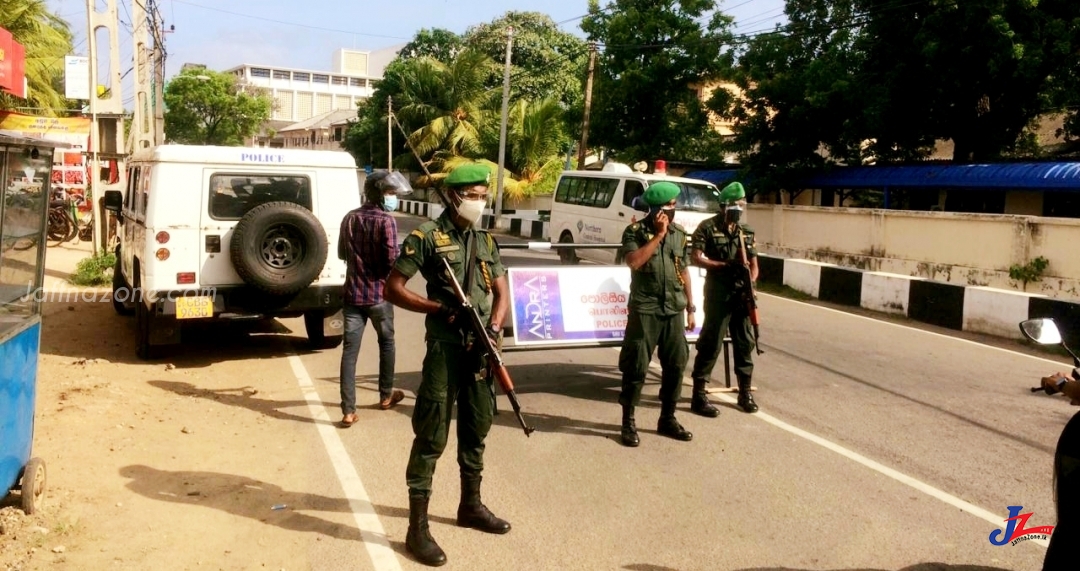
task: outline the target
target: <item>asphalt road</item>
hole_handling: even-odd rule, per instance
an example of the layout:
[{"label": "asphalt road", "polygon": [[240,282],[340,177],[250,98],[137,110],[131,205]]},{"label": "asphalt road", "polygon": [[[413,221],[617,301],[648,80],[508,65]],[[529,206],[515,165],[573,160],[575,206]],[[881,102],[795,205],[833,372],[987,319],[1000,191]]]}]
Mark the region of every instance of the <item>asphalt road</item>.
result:
[{"label": "asphalt road", "polygon": [[[506,357],[525,413],[538,430],[526,439],[500,392],[498,417],[487,442],[484,503],[514,526],[504,537],[454,527],[459,488],[454,435],[439,465],[431,507],[432,531],[454,569],[803,570],[928,570],[941,568],[1039,570],[1046,548],[1034,541],[996,547],[989,542],[990,532],[1003,527],[1009,505],[1034,513],[1028,526],[1054,525],[1051,465],[1058,434],[1075,410],[1063,400],[1029,393],[1040,376],[1067,366],[976,343],[767,295],[761,295],[763,355],[756,356],[755,387],[761,413],[752,416],[735,409],[732,393],[714,395],[724,410],[718,419],[701,418],[689,412],[689,385],[685,386],[678,418],[695,436],[688,444],[656,435],[658,376],[650,376],[637,417],[643,443],[634,450],[619,445],[617,350],[604,348],[509,353]],[[358,369],[360,421],[348,430],[333,427],[341,412],[323,403],[337,403],[339,351],[308,352],[282,360],[275,374],[297,378],[297,395],[304,395],[312,406],[289,409],[299,416],[313,416],[308,480],[311,494],[349,499],[354,518],[341,520],[361,530],[356,541],[310,542],[311,569],[420,569],[403,548],[409,510],[404,474],[412,437],[410,418],[424,354],[422,316],[397,309],[397,385],[408,397],[392,411],[376,410],[377,343],[373,329],[366,330]],[[558,263],[553,255],[508,250],[507,264]],[[421,221],[401,216],[402,237]],[[722,371],[718,367],[712,388],[723,388]],[[303,332],[297,319],[284,325]],[[409,286],[423,291],[419,276]]]}]

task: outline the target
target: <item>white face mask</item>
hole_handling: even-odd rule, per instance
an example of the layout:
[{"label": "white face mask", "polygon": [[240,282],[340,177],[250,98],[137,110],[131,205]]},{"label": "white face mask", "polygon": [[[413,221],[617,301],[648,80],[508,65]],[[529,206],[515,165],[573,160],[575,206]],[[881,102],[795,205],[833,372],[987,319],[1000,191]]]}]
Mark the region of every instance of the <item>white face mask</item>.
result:
[{"label": "white face mask", "polygon": [[487,203],[487,200],[462,200],[457,209],[460,216],[468,221],[475,227],[480,221]]}]

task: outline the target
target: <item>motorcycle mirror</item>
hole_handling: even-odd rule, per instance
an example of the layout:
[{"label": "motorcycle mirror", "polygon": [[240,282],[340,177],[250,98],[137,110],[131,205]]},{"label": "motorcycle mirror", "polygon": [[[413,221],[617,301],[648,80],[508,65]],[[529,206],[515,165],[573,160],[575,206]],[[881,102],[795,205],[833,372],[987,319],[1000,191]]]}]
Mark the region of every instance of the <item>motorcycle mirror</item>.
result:
[{"label": "motorcycle mirror", "polygon": [[1062,338],[1054,320],[1050,318],[1040,318],[1038,319],[1030,319],[1020,323],[1021,332],[1029,339],[1037,343],[1046,345],[1062,343]]}]

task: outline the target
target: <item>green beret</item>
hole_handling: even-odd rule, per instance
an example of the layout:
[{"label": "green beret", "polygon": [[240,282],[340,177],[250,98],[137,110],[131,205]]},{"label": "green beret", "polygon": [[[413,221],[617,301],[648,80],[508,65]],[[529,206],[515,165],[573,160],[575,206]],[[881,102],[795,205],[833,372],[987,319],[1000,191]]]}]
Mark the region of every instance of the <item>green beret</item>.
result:
[{"label": "green beret", "polygon": [[681,190],[677,184],[665,181],[652,183],[641,197],[648,205],[653,206],[665,205],[680,194]]},{"label": "green beret", "polygon": [[745,198],[745,190],[740,182],[733,182],[725,186],[720,195],[720,202],[722,203],[729,204]]},{"label": "green beret", "polygon": [[460,186],[480,184],[489,184],[490,180],[490,169],[485,165],[479,163],[463,164],[457,167],[449,174],[445,180],[446,186]]}]

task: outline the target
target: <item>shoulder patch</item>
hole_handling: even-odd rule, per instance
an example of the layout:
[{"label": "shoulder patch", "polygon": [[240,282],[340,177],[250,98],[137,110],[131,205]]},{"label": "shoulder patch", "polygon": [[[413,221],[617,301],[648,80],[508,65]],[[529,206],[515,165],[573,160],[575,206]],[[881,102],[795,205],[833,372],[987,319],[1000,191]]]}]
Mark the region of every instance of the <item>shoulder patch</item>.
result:
[{"label": "shoulder patch", "polygon": [[409,235],[411,236],[415,236],[421,239],[425,238],[425,234],[420,230],[418,229],[414,229]]}]

